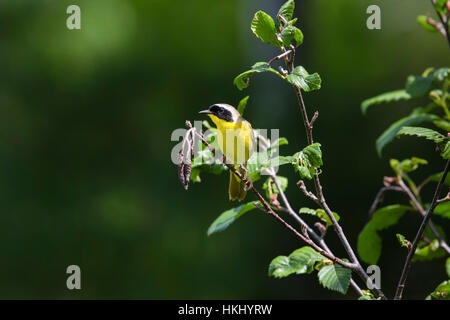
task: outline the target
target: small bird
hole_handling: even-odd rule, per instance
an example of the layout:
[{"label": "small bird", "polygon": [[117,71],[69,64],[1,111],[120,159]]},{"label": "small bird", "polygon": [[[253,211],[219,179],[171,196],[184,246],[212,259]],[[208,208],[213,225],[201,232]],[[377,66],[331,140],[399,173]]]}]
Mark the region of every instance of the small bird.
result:
[{"label": "small bird", "polygon": [[[254,151],[255,141],[253,130],[251,124],[243,118],[237,110],[229,104],[219,103],[211,106],[206,110],[200,111],[199,113],[208,115],[217,127],[218,131],[218,143],[219,147],[226,158],[228,163],[233,164],[238,171],[244,176],[247,177],[246,165],[248,160]],[[230,171],[229,194],[229,199],[242,201],[246,195],[246,184],[238,177],[234,173]],[[240,169],[241,164],[245,169]]]}]

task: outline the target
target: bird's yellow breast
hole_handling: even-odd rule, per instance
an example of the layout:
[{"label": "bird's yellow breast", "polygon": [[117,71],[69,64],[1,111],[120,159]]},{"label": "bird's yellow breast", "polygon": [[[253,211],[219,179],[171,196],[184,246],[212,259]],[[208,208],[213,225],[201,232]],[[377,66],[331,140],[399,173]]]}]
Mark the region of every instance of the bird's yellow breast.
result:
[{"label": "bird's yellow breast", "polygon": [[209,115],[212,120],[216,125],[218,130],[218,141],[219,147],[230,163],[237,164],[245,164],[252,154],[254,150],[254,137],[253,130],[249,122],[244,120],[236,123],[223,120],[213,115]]}]

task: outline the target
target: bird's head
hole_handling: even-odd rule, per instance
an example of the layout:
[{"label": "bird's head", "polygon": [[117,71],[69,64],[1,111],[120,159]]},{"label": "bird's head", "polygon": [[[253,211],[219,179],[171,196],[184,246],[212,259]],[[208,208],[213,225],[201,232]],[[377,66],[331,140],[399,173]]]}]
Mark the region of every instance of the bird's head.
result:
[{"label": "bird's head", "polygon": [[242,119],[239,112],[232,106],[227,104],[219,103],[220,104],[215,104],[211,105],[208,109],[201,111],[198,113],[205,114],[207,114],[215,123],[217,118],[227,122],[231,122],[234,123],[238,122]]}]

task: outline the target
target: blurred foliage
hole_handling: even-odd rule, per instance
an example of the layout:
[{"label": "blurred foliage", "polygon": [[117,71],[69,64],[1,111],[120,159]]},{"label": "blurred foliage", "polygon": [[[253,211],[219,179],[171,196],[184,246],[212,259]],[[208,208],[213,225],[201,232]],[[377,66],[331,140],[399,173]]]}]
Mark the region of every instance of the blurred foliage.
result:
[{"label": "blurred foliage", "polygon": [[[264,267],[280,252],[291,252],[299,247],[298,241],[258,211],[249,212],[226,234],[207,239],[206,230],[219,213],[229,207],[224,176],[205,175],[206,184],[193,186],[187,195],[177,180],[176,167],[170,161],[170,133],[211,103],[239,101],[244,95],[233,87],[232,79],[252,64],[255,56],[270,59],[274,53],[250,34],[249,27],[253,12],[260,8],[274,16],[282,1],[193,0],[189,1],[75,0],[81,8],[82,30],[68,30],[65,25],[66,9],[74,1],[26,0],[2,0],[0,6],[0,226],[2,262],[0,266],[1,298],[153,298],[166,299],[199,298],[343,298],[340,294],[318,287],[315,279],[302,277],[280,280],[267,277]],[[297,1],[296,14],[305,36],[297,61],[322,75],[322,90],[305,98],[311,114],[316,108],[321,113],[314,127],[325,158],[323,182],[327,187],[327,197],[345,221],[345,229],[353,245],[367,220],[367,210],[378,188],[381,176],[389,172],[388,164],[377,157],[372,143],[388,124],[411,110],[402,102],[388,114],[381,109],[373,110],[370,118],[364,118],[359,111],[359,102],[377,92],[384,92],[403,85],[406,74],[418,74],[432,63],[436,67],[449,63],[446,44],[423,30],[414,17],[429,10],[428,3],[420,0],[381,1],[325,0]],[[298,125],[299,116],[292,90],[276,81],[254,78],[248,93],[251,97],[245,112],[256,128],[281,128],[281,134],[289,139],[288,154],[296,152],[305,135]],[[383,284],[395,283],[400,273],[399,255],[405,255],[394,233],[408,234],[414,231],[420,216],[411,216],[409,223],[393,228],[391,237],[383,238],[383,244],[395,248],[380,257],[379,264],[383,273]],[[410,275],[408,297],[423,298],[422,292],[433,292],[445,275],[442,264],[432,262],[423,267],[418,263]],[[435,173],[442,169],[428,156],[433,153],[428,143],[402,137],[414,144],[414,155],[431,160],[423,175]],[[369,4],[379,4],[382,11],[382,30],[366,30],[365,10]],[[66,290],[66,269],[69,264],[79,264],[82,274],[82,291]],[[388,157],[404,158],[410,149],[407,143],[392,142],[383,152]],[[296,207],[310,205],[299,192],[293,188],[289,192]],[[391,297],[393,288],[383,288]]]}]

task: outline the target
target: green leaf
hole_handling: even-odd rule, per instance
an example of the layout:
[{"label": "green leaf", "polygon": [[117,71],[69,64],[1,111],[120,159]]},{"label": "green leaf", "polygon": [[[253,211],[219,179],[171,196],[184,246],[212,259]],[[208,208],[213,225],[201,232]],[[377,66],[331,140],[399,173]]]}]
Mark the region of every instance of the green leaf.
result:
[{"label": "green leaf", "polygon": [[427,16],[423,15],[419,15],[417,18],[417,22],[422,25],[425,30],[432,32],[437,32],[436,28],[432,25],[428,23],[427,18]]},{"label": "green leaf", "polygon": [[[432,182],[439,182],[442,176],[443,172],[439,172],[439,173],[434,174],[428,177],[427,179]],[[447,175],[445,180],[444,183],[445,185],[450,186],[450,175]]]},{"label": "green leaf", "polygon": [[411,95],[406,92],[406,91],[402,89],[381,94],[371,98],[364,100],[361,104],[361,109],[363,114],[365,114],[368,108],[371,106],[383,103],[386,103],[394,101],[403,100],[407,100],[411,98]]},{"label": "green leaf", "polygon": [[450,122],[447,121],[442,119],[438,119],[438,120],[433,121],[433,123],[435,126],[448,132],[450,132]]},{"label": "green leaf", "polygon": [[285,79],[285,77],[279,73],[274,69],[268,66],[266,62],[258,62],[253,65],[251,69],[244,72],[240,74],[236,77],[235,78],[233,82],[236,87],[240,90],[247,88],[249,84],[250,78],[254,73],[267,72],[271,72],[279,76],[280,78]]},{"label": "green leaf", "polygon": [[[305,208],[301,208],[299,211],[300,214],[306,214],[313,215],[317,217],[321,220],[326,223],[326,226],[327,228],[333,224],[331,219],[328,215],[325,210],[321,209],[316,209],[316,210],[304,207]],[[337,220],[335,221],[339,221],[340,217],[336,212],[333,212],[334,218]]]},{"label": "green leaf", "polygon": [[[267,190],[266,193],[267,198],[270,198],[269,187],[270,184],[271,192],[274,194],[278,194],[280,193],[277,186],[271,177],[269,177],[263,185],[263,190]],[[288,180],[286,177],[280,176],[276,176],[277,178],[278,183],[279,183],[282,190],[283,191],[285,191],[287,188],[288,184]]]},{"label": "green leaf", "polygon": [[351,275],[351,270],[343,267],[337,264],[328,265],[321,268],[318,273],[319,282],[326,288],[335,291],[337,291],[343,294],[346,294],[350,283]]},{"label": "green leaf", "polygon": [[429,76],[425,77],[421,76],[414,76],[412,75],[407,78],[406,88],[405,88],[407,93],[410,94],[412,98],[421,97],[422,97],[428,94],[433,88],[433,77]]},{"label": "green leaf", "polygon": [[450,278],[450,257],[448,257],[446,261],[446,271],[449,278]]},{"label": "green leaf", "polygon": [[438,132],[431,129],[420,127],[412,127],[404,126],[397,134],[397,136],[402,135],[406,135],[415,136],[427,139],[432,141],[438,144],[444,141],[445,137],[441,134]]},{"label": "green leaf", "polygon": [[396,159],[392,159],[390,160],[390,164],[393,170],[398,174],[402,172],[408,173],[414,171],[418,168],[419,165],[424,165],[428,164],[427,160],[415,157],[410,158],[412,159],[406,159],[400,162]]},{"label": "green leaf", "polygon": [[375,211],[371,219],[363,229],[358,238],[357,249],[362,260],[369,264],[376,264],[381,254],[382,246],[382,240],[377,232],[388,228],[395,224],[399,221],[406,211],[410,210],[410,207],[396,204],[384,207]]},{"label": "green leaf", "polygon": [[307,214],[317,216],[316,210],[304,207],[299,210],[300,215],[301,214]]},{"label": "green leaf", "polygon": [[322,158],[322,153],[320,147],[321,147],[320,143],[315,143],[306,147],[301,151],[297,153],[293,156],[295,160],[292,163],[296,172],[297,171],[302,179],[312,179],[313,176],[316,175],[316,169],[323,165]]},{"label": "green leaf", "polygon": [[296,48],[297,47],[302,44],[303,40],[303,34],[300,29],[294,26],[290,25],[284,28],[281,33],[280,36],[285,46],[289,46],[291,44],[292,40],[295,40],[296,44]]},{"label": "green leaf", "polygon": [[377,138],[376,143],[376,149],[379,156],[381,157],[382,151],[385,146],[391,142],[392,142],[399,132],[403,127],[411,125],[415,125],[426,122],[430,122],[434,120],[438,119],[438,117],[434,115],[430,114],[414,114],[414,113],[409,116],[403,118],[395,122]]},{"label": "green leaf", "polygon": [[317,90],[321,88],[321,79],[318,73],[310,74],[301,66],[297,66],[292,73],[286,76],[286,80],[293,85],[307,92]]},{"label": "green leaf", "polygon": [[316,262],[320,261],[325,258],[309,246],[305,246],[298,249],[291,253],[288,257],[284,256],[279,256],[273,259],[269,266],[269,276],[272,276],[276,278],[282,278],[294,273],[299,274],[311,273],[314,269],[314,266]]},{"label": "green leaf", "polygon": [[446,4],[447,0],[436,0],[433,5],[434,5],[435,10],[441,14],[445,14],[446,12]]},{"label": "green leaf", "polygon": [[246,98],[241,99],[238,105],[238,111],[242,116],[244,113],[244,111],[246,107],[249,97],[249,96],[244,97]]},{"label": "green leaf", "polygon": [[426,300],[450,300],[450,280],[448,280],[443,282],[430,294],[430,295],[426,297]]},{"label": "green leaf", "polygon": [[444,67],[445,68],[440,68],[434,71],[432,76],[434,80],[440,83],[444,81],[444,80],[448,80],[450,77],[450,68]]},{"label": "green leaf", "polygon": [[446,255],[445,251],[441,248],[439,246],[439,241],[435,238],[431,243],[423,247],[419,248],[417,248],[415,252],[412,260],[413,262],[420,261],[428,261],[436,258],[440,258],[445,256]]},{"label": "green leaf", "polygon": [[256,206],[252,203],[254,202],[250,202],[239,206],[235,208],[230,209],[224,212],[212,223],[207,232],[208,236],[214,233],[225,230],[227,228],[236,220],[244,214],[256,208]]},{"label": "green leaf", "polygon": [[443,150],[441,154],[441,156],[445,159],[450,159],[450,141],[448,141],[445,145]]},{"label": "green leaf", "polygon": [[437,205],[433,212],[433,214],[439,215],[440,216],[444,218],[450,219],[450,201],[446,201]]},{"label": "green leaf", "polygon": [[279,138],[273,142],[270,146],[270,148],[278,147],[283,145],[287,145],[288,144],[288,140],[286,138],[282,137],[280,138]]},{"label": "green leaf", "polygon": [[407,247],[405,248],[409,249],[411,248],[411,244],[410,241],[409,241],[405,238],[406,237],[402,235],[397,233],[396,236],[402,248],[403,247]]},{"label": "green leaf", "polygon": [[292,19],[295,7],[295,2],[292,0],[288,0],[290,1],[285,2],[280,8],[278,12],[277,17],[279,16],[283,16],[284,17],[286,21],[290,21]]},{"label": "green leaf", "polygon": [[321,144],[319,143],[313,143],[303,149],[303,152],[313,166],[317,168],[323,165],[321,148],[320,150]]},{"label": "green leaf", "polygon": [[264,42],[277,47],[282,46],[276,36],[277,31],[273,19],[269,15],[262,11],[257,11],[251,23],[251,30],[258,38]]}]

